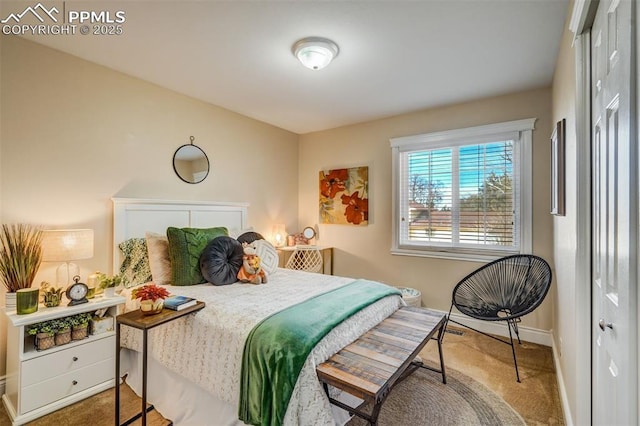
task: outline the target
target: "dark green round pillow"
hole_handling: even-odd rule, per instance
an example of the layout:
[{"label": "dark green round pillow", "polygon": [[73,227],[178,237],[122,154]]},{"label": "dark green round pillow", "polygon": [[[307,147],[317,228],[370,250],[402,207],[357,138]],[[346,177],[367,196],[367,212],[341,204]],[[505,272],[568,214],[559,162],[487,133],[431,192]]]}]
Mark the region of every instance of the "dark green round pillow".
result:
[{"label": "dark green round pillow", "polygon": [[235,239],[227,236],[219,236],[212,240],[207,244],[200,257],[200,269],[203,276],[207,282],[216,285],[228,285],[236,282],[239,270],[242,266],[243,256],[243,249],[242,244]]}]

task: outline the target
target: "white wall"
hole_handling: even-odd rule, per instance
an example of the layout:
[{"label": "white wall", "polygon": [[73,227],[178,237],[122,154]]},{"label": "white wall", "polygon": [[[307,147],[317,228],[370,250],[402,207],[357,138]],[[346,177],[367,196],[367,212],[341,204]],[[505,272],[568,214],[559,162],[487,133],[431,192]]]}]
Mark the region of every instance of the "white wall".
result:
[{"label": "white wall", "polygon": [[[576,93],[575,60],[575,53],[572,47],[572,33],[566,27],[562,40],[558,57],[552,90],[553,106],[552,118],[554,123],[564,118],[566,122],[565,158],[566,180],[565,216],[553,216],[553,238],[557,280],[561,284],[553,288],[557,303],[553,312],[554,336],[554,345],[559,356],[560,374],[565,385],[571,416],[575,420],[577,402],[576,395],[576,383],[578,374],[575,361],[578,354],[576,327],[577,310],[582,307],[576,306],[576,272],[577,232],[577,154],[575,97]],[[590,309],[587,305],[581,309]]]}]

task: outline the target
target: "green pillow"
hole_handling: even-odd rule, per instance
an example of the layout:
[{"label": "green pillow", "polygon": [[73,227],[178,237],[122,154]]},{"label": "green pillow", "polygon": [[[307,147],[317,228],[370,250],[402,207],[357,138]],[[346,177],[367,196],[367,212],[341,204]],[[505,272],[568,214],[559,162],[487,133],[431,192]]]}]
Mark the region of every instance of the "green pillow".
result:
[{"label": "green pillow", "polygon": [[208,242],[219,236],[228,236],[227,228],[221,227],[203,229],[195,228],[181,228],[169,227],[167,230],[167,235],[169,246],[169,255],[172,272],[172,284],[178,286],[194,285],[206,282],[200,271],[199,259],[201,254]]}]

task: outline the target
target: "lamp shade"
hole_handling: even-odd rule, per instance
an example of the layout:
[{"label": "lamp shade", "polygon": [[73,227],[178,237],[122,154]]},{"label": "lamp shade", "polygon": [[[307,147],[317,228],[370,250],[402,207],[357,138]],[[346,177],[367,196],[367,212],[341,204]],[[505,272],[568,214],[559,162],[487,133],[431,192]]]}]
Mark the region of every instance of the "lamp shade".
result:
[{"label": "lamp shade", "polygon": [[317,37],[309,37],[300,40],[295,43],[292,48],[293,53],[304,66],[313,70],[319,70],[325,67],[338,55],[339,49],[336,43],[328,39]]},{"label": "lamp shade", "polygon": [[43,261],[52,262],[54,261],[67,262],[75,260],[88,259],[93,257],[93,239],[94,234],[92,229],[69,229],[67,230],[47,230],[43,231],[42,249],[43,249]]}]

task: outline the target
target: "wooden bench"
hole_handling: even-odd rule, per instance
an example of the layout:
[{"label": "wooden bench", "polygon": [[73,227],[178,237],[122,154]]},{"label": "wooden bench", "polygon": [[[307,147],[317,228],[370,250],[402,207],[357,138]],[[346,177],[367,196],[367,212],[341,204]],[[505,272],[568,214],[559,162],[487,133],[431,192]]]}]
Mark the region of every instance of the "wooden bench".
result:
[{"label": "wooden bench", "polygon": [[[317,367],[317,374],[324,387],[330,402],[366,420],[372,425],[376,425],[381,406],[393,386],[418,368],[423,368],[441,373],[443,382],[447,384],[441,343],[446,321],[446,314],[422,308],[403,307]],[[440,360],[440,369],[431,368],[414,359],[428,341],[437,340]],[[352,407],[329,396],[328,384],[364,400],[360,406]],[[370,402],[373,406],[370,414],[362,410],[363,406]]]}]

